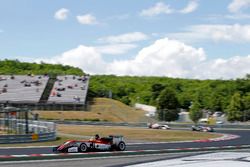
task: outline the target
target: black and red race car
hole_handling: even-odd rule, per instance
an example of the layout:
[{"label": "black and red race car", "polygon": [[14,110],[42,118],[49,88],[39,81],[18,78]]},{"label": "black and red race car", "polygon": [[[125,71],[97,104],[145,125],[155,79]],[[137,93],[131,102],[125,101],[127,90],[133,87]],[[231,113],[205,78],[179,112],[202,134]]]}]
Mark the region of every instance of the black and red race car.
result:
[{"label": "black and red race car", "polygon": [[99,134],[98,136],[96,135],[95,139],[85,140],[70,140],[58,146],[53,148],[53,152],[79,152],[98,151],[123,151],[126,149],[126,145],[123,139],[123,136],[115,136],[111,135],[107,137],[99,138]]}]

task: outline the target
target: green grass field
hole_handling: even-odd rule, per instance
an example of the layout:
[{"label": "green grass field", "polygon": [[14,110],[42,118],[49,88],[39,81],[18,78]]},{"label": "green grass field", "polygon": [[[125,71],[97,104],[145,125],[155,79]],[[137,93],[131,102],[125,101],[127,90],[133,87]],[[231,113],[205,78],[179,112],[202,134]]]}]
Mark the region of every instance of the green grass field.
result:
[{"label": "green grass field", "polygon": [[194,140],[202,139],[215,138],[221,136],[217,134],[205,133],[203,133],[190,131],[170,130],[150,129],[146,128],[130,127],[126,127],[118,126],[120,127],[108,126],[101,126],[81,125],[59,125],[58,127],[58,131],[62,133],[78,135],[89,136],[93,135],[97,133],[101,135],[101,136],[116,135],[123,135],[126,139],[131,140],[152,141],[166,141],[164,142],[173,141]]},{"label": "green grass field", "polygon": [[58,130],[59,134],[65,134],[63,135],[59,135],[60,139],[56,140],[56,141],[36,143],[18,144],[0,144],[0,147],[33,146],[51,146],[60,144],[67,140],[71,139],[80,140],[86,140],[88,136],[93,136],[98,133],[100,136],[117,135],[123,135],[126,141],[130,141],[153,142],[151,141],[157,142],[157,141],[161,142],[180,141],[199,140],[220,137],[222,135],[208,133],[194,132],[190,131],[170,130],[166,130],[152,129],[132,127],[110,126],[99,126],[79,125],[58,125]]}]

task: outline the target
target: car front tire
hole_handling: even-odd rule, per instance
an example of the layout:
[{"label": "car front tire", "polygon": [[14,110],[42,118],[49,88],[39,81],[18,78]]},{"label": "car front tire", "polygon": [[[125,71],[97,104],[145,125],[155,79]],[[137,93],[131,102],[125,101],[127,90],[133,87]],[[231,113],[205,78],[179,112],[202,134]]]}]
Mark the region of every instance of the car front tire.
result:
[{"label": "car front tire", "polygon": [[56,147],[54,147],[52,148],[53,152],[57,153],[58,152],[60,151],[56,150],[60,147],[58,146]]},{"label": "car front tire", "polygon": [[88,149],[87,145],[84,143],[82,143],[79,148],[79,151],[82,152],[86,152]]}]

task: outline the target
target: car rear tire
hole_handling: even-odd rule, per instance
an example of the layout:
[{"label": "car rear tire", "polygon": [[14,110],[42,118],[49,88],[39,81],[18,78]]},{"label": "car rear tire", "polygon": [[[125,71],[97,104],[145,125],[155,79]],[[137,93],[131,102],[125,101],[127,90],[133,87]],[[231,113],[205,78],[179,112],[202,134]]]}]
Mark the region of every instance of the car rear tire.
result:
[{"label": "car rear tire", "polygon": [[79,151],[82,152],[86,152],[88,149],[87,145],[84,143],[82,143],[79,148]]},{"label": "car rear tire", "polygon": [[124,142],[120,142],[117,147],[117,150],[120,151],[124,151],[126,148],[126,144]]}]

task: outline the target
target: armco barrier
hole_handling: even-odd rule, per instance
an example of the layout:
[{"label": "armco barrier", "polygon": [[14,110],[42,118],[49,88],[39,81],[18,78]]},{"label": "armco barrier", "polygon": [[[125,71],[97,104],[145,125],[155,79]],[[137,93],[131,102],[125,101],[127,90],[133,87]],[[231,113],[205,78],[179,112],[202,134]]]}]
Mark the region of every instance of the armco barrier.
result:
[{"label": "armco barrier", "polygon": [[[16,123],[17,121],[17,119],[9,119],[8,121],[12,123],[12,124],[16,126],[15,131],[16,129],[17,134],[0,135],[0,144],[19,143],[25,143],[36,142],[49,141],[56,140],[56,124],[52,122],[40,121],[29,120],[28,123],[29,134],[25,134],[25,129],[24,131],[25,125],[24,123]],[[24,122],[24,121],[19,119],[18,121],[20,122]],[[0,119],[0,121],[5,121],[2,119]]]},{"label": "armco barrier", "polygon": [[38,134],[32,133],[34,134],[17,135],[0,135],[0,144],[17,143],[27,143],[34,142],[49,141],[56,140],[56,132],[53,132],[49,133],[44,133]]}]

